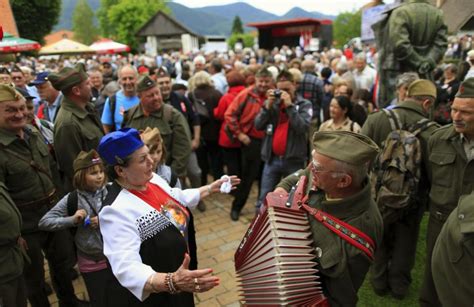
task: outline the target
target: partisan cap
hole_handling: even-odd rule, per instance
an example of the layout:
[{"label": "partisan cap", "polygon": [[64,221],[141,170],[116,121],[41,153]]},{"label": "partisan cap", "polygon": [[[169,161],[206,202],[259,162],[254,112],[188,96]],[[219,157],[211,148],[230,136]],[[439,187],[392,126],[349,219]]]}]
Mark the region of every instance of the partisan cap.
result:
[{"label": "partisan cap", "polygon": [[73,68],[69,67],[63,68],[59,73],[53,73],[49,74],[48,78],[51,83],[56,90],[62,91],[70,88],[88,79],[88,76],[85,70],[84,64],[80,63]]},{"label": "partisan cap", "polygon": [[458,91],[455,97],[462,98],[474,98],[474,76],[463,81],[459,87]]},{"label": "partisan cap", "polygon": [[355,165],[361,165],[371,161],[375,158],[379,151],[379,147],[368,137],[363,135],[347,131],[323,131],[314,133],[313,138],[313,144],[315,151],[330,158]]},{"label": "partisan cap", "polygon": [[156,82],[147,75],[144,75],[139,78],[137,86],[137,92],[141,92],[149,89],[157,85]]},{"label": "partisan cap", "polygon": [[31,86],[41,85],[47,82],[48,80],[48,78],[49,72],[42,72],[37,74],[35,79],[31,82],[28,84]]},{"label": "partisan cap", "polygon": [[162,143],[162,140],[159,129],[155,127],[156,128],[152,128],[148,127],[142,132],[141,132],[140,136],[145,145],[149,147],[151,147],[157,144],[158,143]]},{"label": "partisan cap", "polygon": [[170,77],[170,73],[169,75],[167,68],[163,66],[161,66],[157,71],[156,73],[157,77],[157,78],[166,77]]},{"label": "partisan cap", "polygon": [[101,140],[98,147],[98,151],[101,157],[110,165],[124,164],[124,159],[143,146],[144,144],[140,137],[139,133],[136,129],[130,128],[124,128],[117,131],[112,132],[104,136]]},{"label": "partisan cap", "polygon": [[76,158],[73,163],[73,167],[74,173],[82,169],[85,169],[95,165],[103,164],[102,160],[96,150],[92,149],[90,152],[81,151]]},{"label": "partisan cap", "polygon": [[15,89],[13,86],[5,84],[0,84],[0,102],[9,101],[16,101],[21,98],[22,95],[17,91]]},{"label": "partisan cap", "polygon": [[430,81],[425,79],[420,79],[412,82],[408,87],[407,91],[407,95],[408,97],[421,96],[430,96],[436,99],[437,95],[436,87],[433,82]]}]

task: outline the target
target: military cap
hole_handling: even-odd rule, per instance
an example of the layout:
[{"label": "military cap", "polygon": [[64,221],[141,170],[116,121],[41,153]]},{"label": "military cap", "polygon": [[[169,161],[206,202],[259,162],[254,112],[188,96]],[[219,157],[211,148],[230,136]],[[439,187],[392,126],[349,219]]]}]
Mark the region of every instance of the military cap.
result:
[{"label": "military cap", "polygon": [[110,133],[104,136],[101,140],[98,147],[98,151],[101,157],[110,165],[120,165],[124,163],[124,159],[143,146],[144,144],[140,137],[139,133],[136,129],[132,128],[123,128],[121,129]]},{"label": "military cap", "polygon": [[16,91],[20,93],[25,99],[34,99],[37,97],[30,95],[32,94],[29,94],[27,90],[23,89],[24,88],[15,87]]},{"label": "military cap", "polygon": [[414,81],[408,86],[407,92],[407,96],[409,97],[420,96],[430,96],[434,98],[438,97],[437,96],[436,85],[435,87],[434,83],[429,80],[423,79],[419,79]]},{"label": "military cap", "polygon": [[96,150],[93,149],[88,152],[82,151],[81,151],[76,158],[73,163],[73,167],[74,173],[82,169],[85,169],[90,167],[94,165],[103,164],[102,160]]},{"label": "military cap", "polygon": [[152,128],[148,127],[142,132],[141,132],[140,136],[145,145],[149,147],[151,147],[157,144],[158,143],[162,143],[162,140],[159,129],[155,127],[156,128]]},{"label": "military cap", "polygon": [[52,85],[56,90],[61,91],[66,90],[88,79],[88,76],[86,72],[84,64],[80,63],[73,68],[69,67],[63,68],[59,73],[53,73],[49,74],[48,78]]},{"label": "military cap", "polygon": [[42,85],[48,81],[48,78],[49,72],[40,72],[42,73],[38,73],[33,81],[28,84],[31,86]]},{"label": "military cap", "polygon": [[166,67],[162,66],[157,70],[156,74],[158,78],[163,77],[170,77],[170,76]]},{"label": "military cap", "polygon": [[325,156],[354,165],[362,165],[374,159],[379,152],[379,148],[369,137],[359,134],[347,131],[322,131],[314,133],[313,138],[313,144],[315,151]]},{"label": "military cap", "polygon": [[456,97],[461,98],[474,98],[474,76],[463,81],[459,87]]},{"label": "military cap", "polygon": [[17,92],[13,86],[4,84],[0,84],[0,102],[9,101],[16,101],[22,97],[22,96],[18,91]]},{"label": "military cap", "polygon": [[147,75],[142,75],[138,81],[137,88],[137,92],[141,92],[149,89],[155,86],[156,86],[156,82]]}]

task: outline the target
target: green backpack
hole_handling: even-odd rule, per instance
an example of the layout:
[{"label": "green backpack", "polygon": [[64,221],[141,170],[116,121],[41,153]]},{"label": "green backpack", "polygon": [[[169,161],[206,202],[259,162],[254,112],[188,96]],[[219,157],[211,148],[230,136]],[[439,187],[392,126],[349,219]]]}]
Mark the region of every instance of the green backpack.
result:
[{"label": "green backpack", "polygon": [[417,198],[418,186],[421,174],[421,146],[418,135],[427,128],[437,124],[427,119],[421,119],[416,123],[408,127],[404,127],[397,113],[393,110],[384,110],[390,122],[392,130],[382,144],[382,149],[375,160],[371,176],[372,190],[374,198],[384,219],[399,209],[412,205]]}]

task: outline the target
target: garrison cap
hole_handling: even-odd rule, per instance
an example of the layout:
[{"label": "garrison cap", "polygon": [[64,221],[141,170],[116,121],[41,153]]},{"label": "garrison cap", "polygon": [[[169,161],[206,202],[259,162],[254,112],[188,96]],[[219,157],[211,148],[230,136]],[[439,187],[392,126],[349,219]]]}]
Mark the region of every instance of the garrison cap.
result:
[{"label": "garrison cap", "polygon": [[81,151],[76,158],[73,163],[73,167],[74,173],[82,169],[85,169],[90,167],[94,165],[103,164],[102,160],[96,150],[92,149],[90,152]]},{"label": "garrison cap", "polygon": [[147,75],[142,75],[138,81],[137,88],[137,92],[141,92],[149,89],[157,85],[156,82]]},{"label": "garrison cap", "polygon": [[120,165],[124,163],[124,159],[143,146],[144,144],[140,137],[139,133],[136,129],[132,128],[123,128],[121,129],[110,133],[104,136],[101,140],[98,147],[98,151],[101,157],[110,165]]},{"label": "garrison cap", "polygon": [[5,84],[0,84],[0,102],[9,101],[16,101],[22,97],[22,96],[18,91],[17,92],[13,86]]},{"label": "garrison cap", "polygon": [[423,79],[419,79],[414,81],[408,86],[407,92],[407,96],[409,97],[420,96],[430,96],[434,98],[438,97],[437,96],[436,85],[435,87],[434,83],[429,80]]},{"label": "garrison cap", "polygon": [[145,145],[146,145],[150,148],[158,143],[162,143],[162,140],[159,129],[155,127],[156,128],[152,128],[148,127],[142,132],[141,132],[140,136]]},{"label": "garrison cap", "polygon": [[462,98],[474,98],[474,77],[472,77],[467,79],[462,82],[457,93],[455,97]]},{"label": "garrison cap", "polygon": [[61,91],[66,90],[88,79],[88,74],[86,73],[84,64],[78,63],[74,68],[68,67],[63,68],[59,73],[53,73],[49,74],[48,78],[51,83],[56,90]]},{"label": "garrison cap", "polygon": [[156,74],[158,78],[163,77],[170,77],[170,73],[169,75],[167,68],[163,66],[162,66],[157,70]]},{"label": "garrison cap", "polygon": [[313,136],[313,144],[315,151],[330,158],[355,165],[362,165],[373,160],[379,152],[379,147],[368,137],[360,134],[347,131],[323,131],[319,132],[315,132]]}]

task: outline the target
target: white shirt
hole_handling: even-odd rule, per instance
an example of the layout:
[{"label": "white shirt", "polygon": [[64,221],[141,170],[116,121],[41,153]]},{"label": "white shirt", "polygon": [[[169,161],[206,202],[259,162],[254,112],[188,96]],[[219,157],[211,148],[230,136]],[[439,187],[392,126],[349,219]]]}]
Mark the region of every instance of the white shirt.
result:
[{"label": "white shirt", "polygon": [[358,89],[365,89],[369,91],[370,91],[375,82],[376,72],[374,69],[367,65],[366,65],[363,71],[359,72],[357,69],[353,70],[353,76],[355,80],[357,90]]}]

